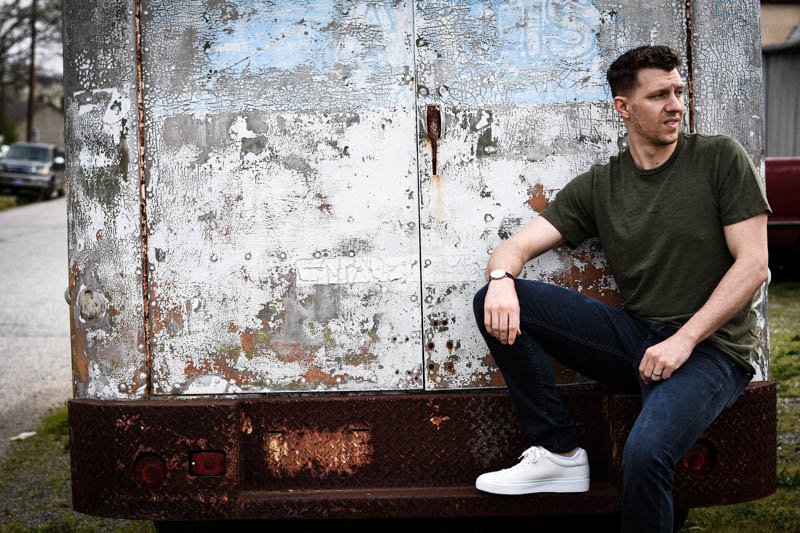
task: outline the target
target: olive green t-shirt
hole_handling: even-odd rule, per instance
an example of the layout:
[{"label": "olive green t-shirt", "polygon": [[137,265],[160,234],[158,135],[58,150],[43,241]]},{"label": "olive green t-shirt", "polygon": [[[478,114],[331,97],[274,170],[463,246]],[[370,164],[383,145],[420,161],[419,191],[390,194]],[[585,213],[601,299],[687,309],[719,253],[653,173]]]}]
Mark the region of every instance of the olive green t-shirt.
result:
[{"label": "olive green t-shirt", "polygon": [[[771,211],[757,172],[741,144],[731,137],[682,134],[670,159],[656,169],[642,170],[637,168],[628,149],[611,158],[607,164],[596,165],[567,184],[541,214],[573,247],[589,237],[598,237],[606,256],[626,308],[639,315],[677,329],[702,307],[733,262],[724,237],[723,227]],[[751,371],[750,354],[757,344],[755,332],[756,317],[751,305],[747,305],[708,339],[711,343]]]}]

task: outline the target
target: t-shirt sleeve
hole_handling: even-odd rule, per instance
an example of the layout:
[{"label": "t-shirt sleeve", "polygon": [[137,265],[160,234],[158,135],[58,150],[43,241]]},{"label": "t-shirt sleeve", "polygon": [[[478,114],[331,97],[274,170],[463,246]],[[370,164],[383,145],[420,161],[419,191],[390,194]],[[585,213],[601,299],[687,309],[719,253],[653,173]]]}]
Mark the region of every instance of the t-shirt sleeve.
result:
[{"label": "t-shirt sleeve", "polygon": [[552,202],[539,214],[553,225],[561,234],[570,246],[575,247],[588,238],[598,236],[592,208],[592,185],[593,179],[592,172],[590,171],[576,177],[557,193]]},{"label": "t-shirt sleeve", "polygon": [[717,188],[718,194],[720,219],[723,225],[730,225],[750,218],[760,214],[771,213],[771,209],[767,201],[764,187],[757,171],[750,158],[742,145],[735,138],[728,138],[720,154]]}]

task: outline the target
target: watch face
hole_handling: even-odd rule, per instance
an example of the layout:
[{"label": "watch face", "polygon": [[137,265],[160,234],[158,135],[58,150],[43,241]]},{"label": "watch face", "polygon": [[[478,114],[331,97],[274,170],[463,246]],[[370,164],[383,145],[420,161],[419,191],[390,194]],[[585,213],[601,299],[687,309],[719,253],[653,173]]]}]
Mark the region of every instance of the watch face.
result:
[{"label": "watch face", "polygon": [[506,272],[503,270],[494,270],[490,273],[490,277],[493,279],[500,279],[506,276]]}]

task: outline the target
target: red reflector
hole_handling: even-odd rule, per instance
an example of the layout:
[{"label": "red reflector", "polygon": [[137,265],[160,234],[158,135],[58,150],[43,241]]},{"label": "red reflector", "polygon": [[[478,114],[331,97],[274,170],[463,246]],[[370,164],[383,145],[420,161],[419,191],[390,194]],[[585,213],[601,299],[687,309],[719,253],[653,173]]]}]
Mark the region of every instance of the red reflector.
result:
[{"label": "red reflector", "polygon": [[683,469],[691,473],[698,473],[703,474],[708,473],[714,467],[715,463],[716,455],[714,446],[709,442],[705,440],[700,440],[685,454],[680,463]]},{"label": "red reflector", "polygon": [[220,476],[225,474],[226,468],[226,456],[224,452],[212,451],[197,451],[189,453],[189,470],[190,474],[198,476]]},{"label": "red reflector", "polygon": [[134,464],[134,475],[137,483],[146,488],[154,489],[161,485],[166,478],[167,472],[166,464],[162,458],[155,454],[151,453],[140,454]]}]

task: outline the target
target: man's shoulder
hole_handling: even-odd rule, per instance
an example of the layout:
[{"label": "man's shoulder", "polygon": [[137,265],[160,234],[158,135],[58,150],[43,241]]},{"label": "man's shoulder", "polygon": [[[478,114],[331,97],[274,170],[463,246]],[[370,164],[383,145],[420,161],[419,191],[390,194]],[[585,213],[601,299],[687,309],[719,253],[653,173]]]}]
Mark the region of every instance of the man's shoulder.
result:
[{"label": "man's shoulder", "polygon": [[613,169],[619,166],[625,160],[628,148],[627,148],[616,154],[610,155],[606,161],[593,163],[585,173],[591,175],[606,174]]},{"label": "man's shoulder", "polygon": [[740,145],[739,141],[734,137],[728,135],[716,134],[686,133],[682,133],[686,145],[695,150],[706,151],[714,151],[738,149]]}]

